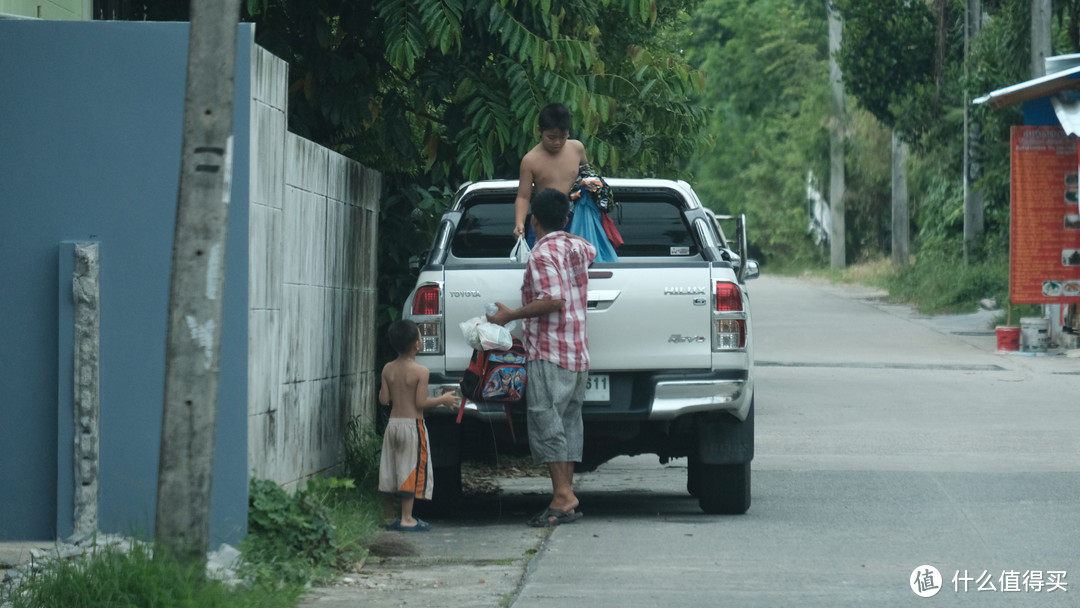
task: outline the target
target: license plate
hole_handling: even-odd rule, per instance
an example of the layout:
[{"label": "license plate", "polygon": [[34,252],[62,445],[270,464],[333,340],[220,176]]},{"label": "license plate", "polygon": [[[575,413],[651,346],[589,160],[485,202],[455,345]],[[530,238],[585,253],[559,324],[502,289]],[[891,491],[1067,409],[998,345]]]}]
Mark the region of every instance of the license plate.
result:
[{"label": "license plate", "polygon": [[592,402],[601,401],[605,402],[610,401],[610,379],[608,374],[590,374],[587,381],[584,400]]}]

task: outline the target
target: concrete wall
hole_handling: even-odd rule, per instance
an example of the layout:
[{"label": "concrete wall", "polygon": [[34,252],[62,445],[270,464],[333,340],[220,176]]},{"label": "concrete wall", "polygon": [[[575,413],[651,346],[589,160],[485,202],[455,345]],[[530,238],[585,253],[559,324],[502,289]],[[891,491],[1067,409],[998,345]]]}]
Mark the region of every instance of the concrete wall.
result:
[{"label": "concrete wall", "polygon": [[[163,393],[165,327],[180,154],[187,39],[186,23],[0,21],[0,117],[0,271],[6,282],[0,301],[0,539],[60,539],[73,532],[75,471],[73,243],[98,243],[100,297],[98,523],[101,532],[152,535]],[[236,542],[245,532],[249,474],[289,483],[335,465],[342,422],[355,412],[373,408],[370,323],[374,308],[374,231],[378,178],[354,164],[286,133],[284,122],[285,66],[254,46],[252,25],[242,23],[238,42],[232,195],[229,216],[217,434],[212,503],[211,542]]]},{"label": "concrete wall", "polygon": [[369,421],[374,410],[374,381],[375,250],[380,176],[340,155],[286,131],[287,63],[256,46],[253,61],[251,239],[250,243],[249,408],[249,447],[252,475],[290,486],[311,475],[335,467],[340,461],[342,435],[351,417],[363,414]]}]

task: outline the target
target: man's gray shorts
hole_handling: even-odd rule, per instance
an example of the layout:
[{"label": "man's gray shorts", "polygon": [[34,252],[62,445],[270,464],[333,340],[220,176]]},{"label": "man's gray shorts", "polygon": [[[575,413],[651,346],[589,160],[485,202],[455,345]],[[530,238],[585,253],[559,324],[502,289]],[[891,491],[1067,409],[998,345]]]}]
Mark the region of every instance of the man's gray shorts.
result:
[{"label": "man's gray shorts", "polygon": [[583,427],[581,411],[589,372],[572,372],[543,359],[527,362],[527,382],[526,389],[529,439],[533,460],[538,463],[561,462],[582,462]]}]

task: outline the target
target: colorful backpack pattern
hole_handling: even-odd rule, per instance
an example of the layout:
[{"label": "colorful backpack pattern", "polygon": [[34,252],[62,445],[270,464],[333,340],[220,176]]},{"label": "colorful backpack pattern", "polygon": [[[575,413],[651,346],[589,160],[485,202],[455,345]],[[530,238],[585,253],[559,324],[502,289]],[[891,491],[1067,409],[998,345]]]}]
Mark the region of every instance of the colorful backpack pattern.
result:
[{"label": "colorful backpack pattern", "polygon": [[[527,354],[520,339],[512,335],[512,347],[505,351],[496,351],[474,350],[468,367],[463,374],[460,384],[464,399],[479,403],[503,403],[512,438],[517,442],[510,413],[513,406],[524,401],[527,377],[526,370]],[[460,423],[465,409],[464,402],[458,412],[457,422]]]},{"label": "colorful backpack pattern", "polygon": [[470,363],[461,380],[462,394],[473,402],[514,404],[522,401],[525,396],[526,374],[525,366],[527,358],[523,345],[518,337],[512,337],[513,345],[508,351],[494,351],[474,350]]}]

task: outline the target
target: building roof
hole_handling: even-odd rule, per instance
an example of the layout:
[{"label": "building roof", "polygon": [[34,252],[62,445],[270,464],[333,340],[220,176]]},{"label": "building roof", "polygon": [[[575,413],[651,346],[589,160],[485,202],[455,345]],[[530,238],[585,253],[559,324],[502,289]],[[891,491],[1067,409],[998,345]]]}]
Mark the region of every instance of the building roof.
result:
[{"label": "building roof", "polygon": [[975,104],[989,103],[990,107],[996,109],[1018,104],[1040,98],[1047,97],[1066,91],[1080,90],[1080,66],[1075,66],[1064,70],[997,90],[974,100]]},{"label": "building roof", "polygon": [[1043,60],[1046,75],[994,91],[973,101],[977,104],[988,103],[993,110],[1043,98],[1049,98],[1075,104],[1080,97],[1074,93],[1066,93],[1072,91],[1080,91],[1080,53],[1047,57]]}]

